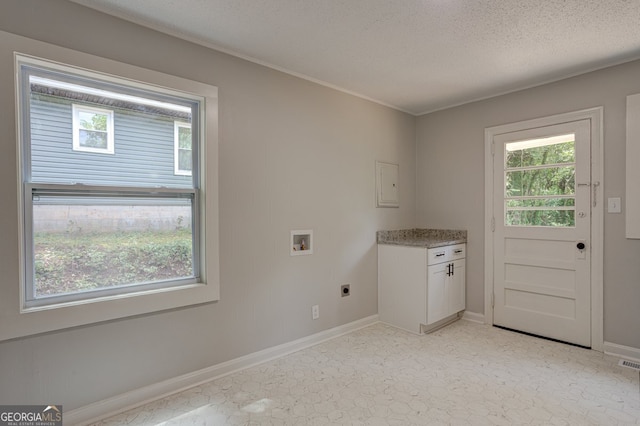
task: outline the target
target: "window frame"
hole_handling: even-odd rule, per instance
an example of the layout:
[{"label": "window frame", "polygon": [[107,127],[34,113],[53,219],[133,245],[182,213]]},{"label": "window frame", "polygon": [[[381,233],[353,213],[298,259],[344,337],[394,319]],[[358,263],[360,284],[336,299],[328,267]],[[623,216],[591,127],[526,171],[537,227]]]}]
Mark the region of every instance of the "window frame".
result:
[{"label": "window frame", "polygon": [[[23,233],[23,241],[25,248],[24,261],[23,310],[46,308],[69,302],[86,302],[105,296],[120,296],[139,291],[176,287],[196,283],[200,278],[201,253],[200,236],[199,193],[200,183],[197,178],[200,165],[199,149],[193,149],[195,175],[192,179],[191,184],[177,189],[153,185],[135,186],[129,184],[97,186],[85,183],[65,183],[63,179],[53,183],[35,181],[32,175],[31,140],[31,79],[42,80],[42,75],[48,75],[54,86],[63,81],[72,82],[82,79],[92,85],[102,86],[108,83],[123,92],[131,90],[139,96],[150,96],[138,99],[142,102],[158,96],[183,100],[182,96],[162,88],[152,87],[139,82],[133,88],[128,80],[112,76],[108,82],[103,81],[104,76],[88,70],[79,70],[58,63],[54,70],[43,61],[34,61],[25,58],[20,60],[17,71],[22,81],[17,93],[24,106],[20,123],[24,137],[21,141],[21,150],[23,150],[23,163],[19,164],[23,181],[23,202],[25,218]],[[184,192],[183,198],[191,198],[192,212],[192,252],[193,276],[146,283],[127,283],[115,287],[37,297],[36,292],[36,272],[34,213],[34,197],[47,194],[58,194],[48,196],[82,198],[98,197],[107,200],[119,197],[129,197],[135,194],[142,197],[153,196],[159,198],[172,197]],[[75,144],[77,136],[77,113],[81,110],[95,112],[110,111],[92,106],[82,107],[73,109],[73,138]],[[192,122],[198,123],[203,100],[191,96],[184,100],[190,102],[193,113]],[[107,122],[107,130],[113,136],[113,117]],[[191,136],[199,139],[199,134],[196,130]],[[111,92],[104,90],[107,97]]]},{"label": "window frame", "polygon": [[[114,111],[107,109],[73,103],[72,106],[72,118],[73,140],[73,151],[85,152],[103,154],[115,154],[114,131]],[[79,117],[80,112],[87,112],[99,114],[103,114],[107,116],[107,130],[103,132],[107,134],[107,148],[98,148],[82,146],[80,143],[80,130],[86,130],[100,132],[104,131],[89,129],[84,129],[81,125]]]},{"label": "window frame", "polygon": [[[187,128],[191,131],[193,126],[189,123],[178,121],[174,121],[174,175],[185,176],[192,176],[193,170],[186,170],[180,169],[180,159],[179,154],[181,149],[179,146],[179,132],[180,128]],[[193,139],[192,140],[192,146],[190,150],[193,154]],[[193,132],[191,137],[193,138]]]},{"label": "window frame", "polygon": [[[0,287],[0,307],[4,320],[0,324],[0,341],[94,323],[211,302],[219,300],[219,251],[217,162],[218,148],[217,129],[218,121],[217,112],[218,92],[216,87],[203,83],[163,73],[28,39],[18,40],[14,48],[19,51],[0,50],[2,55],[11,55],[15,71],[12,77],[14,81],[16,106],[18,225],[19,243],[18,251],[19,283]],[[198,173],[194,178],[200,185],[196,192],[199,199],[199,206],[193,213],[200,226],[197,233],[199,250],[200,276],[194,282],[158,288],[140,288],[125,294],[102,294],[88,299],[61,301],[43,306],[26,306],[27,260],[26,228],[31,218],[25,203],[29,183],[25,182],[25,173],[29,173],[30,155],[24,149],[25,138],[29,137],[28,130],[21,124],[24,117],[28,117],[27,108],[20,95],[24,82],[20,69],[23,64],[48,67],[53,70],[99,75],[104,81],[115,83],[125,81],[133,87],[144,89],[152,88],[200,101],[202,119],[194,123],[201,135],[197,148],[200,152]]]}]

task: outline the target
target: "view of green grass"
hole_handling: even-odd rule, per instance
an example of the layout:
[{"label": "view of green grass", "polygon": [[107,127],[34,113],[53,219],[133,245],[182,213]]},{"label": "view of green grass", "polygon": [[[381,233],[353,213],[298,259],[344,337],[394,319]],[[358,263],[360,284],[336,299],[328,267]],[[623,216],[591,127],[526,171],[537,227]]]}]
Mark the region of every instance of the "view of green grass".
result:
[{"label": "view of green grass", "polygon": [[174,231],[153,232],[153,231],[117,233],[39,233],[34,236],[36,295],[43,296],[129,284],[163,280],[192,276],[192,238],[190,229],[179,229]]}]

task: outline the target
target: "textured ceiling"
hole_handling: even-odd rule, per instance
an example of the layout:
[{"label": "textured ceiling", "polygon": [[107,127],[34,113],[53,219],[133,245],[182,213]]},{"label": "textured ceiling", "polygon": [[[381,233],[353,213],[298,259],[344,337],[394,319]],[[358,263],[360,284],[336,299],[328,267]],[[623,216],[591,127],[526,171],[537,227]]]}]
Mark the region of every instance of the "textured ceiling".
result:
[{"label": "textured ceiling", "polygon": [[420,114],[548,82],[630,60],[640,58],[640,0],[250,0],[71,0],[77,3],[180,37],[415,114]]}]

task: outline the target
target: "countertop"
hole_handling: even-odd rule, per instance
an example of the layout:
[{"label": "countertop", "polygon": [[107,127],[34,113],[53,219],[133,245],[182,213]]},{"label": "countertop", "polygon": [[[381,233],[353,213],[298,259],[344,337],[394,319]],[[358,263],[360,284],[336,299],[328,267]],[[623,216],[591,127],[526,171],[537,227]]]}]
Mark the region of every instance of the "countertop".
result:
[{"label": "countertop", "polygon": [[406,230],[377,231],[377,244],[397,245],[417,247],[432,248],[463,243],[467,243],[467,230],[432,229],[404,229]]}]

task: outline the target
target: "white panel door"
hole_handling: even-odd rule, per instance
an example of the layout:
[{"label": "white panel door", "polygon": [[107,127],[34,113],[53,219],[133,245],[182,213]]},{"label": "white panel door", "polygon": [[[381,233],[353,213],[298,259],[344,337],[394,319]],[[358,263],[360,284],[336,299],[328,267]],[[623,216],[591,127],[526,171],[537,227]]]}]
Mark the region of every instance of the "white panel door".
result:
[{"label": "white panel door", "polygon": [[494,324],[587,347],[591,346],[591,320],[590,231],[592,186],[590,180],[590,120],[581,120],[573,122],[498,135],[494,136],[494,212],[495,228],[493,244],[494,248]]}]

